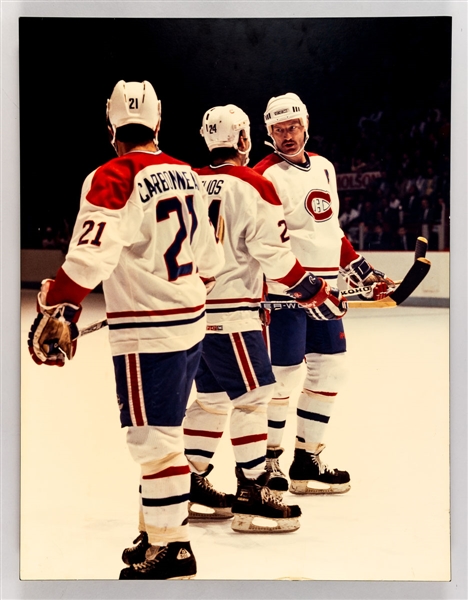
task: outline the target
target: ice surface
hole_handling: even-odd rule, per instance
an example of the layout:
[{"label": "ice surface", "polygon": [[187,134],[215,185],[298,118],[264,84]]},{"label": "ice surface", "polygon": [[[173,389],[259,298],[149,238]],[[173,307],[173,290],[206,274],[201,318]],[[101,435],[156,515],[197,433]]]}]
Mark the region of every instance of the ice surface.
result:
[{"label": "ice surface", "polygon": [[[304,497],[285,494],[286,502],[300,504],[303,514],[299,531],[287,534],[244,534],[232,532],[229,522],[191,524],[192,545],[198,562],[198,579],[432,580],[449,580],[449,313],[447,309],[402,307],[394,309],[348,311],[345,322],[347,336],[349,377],[343,393],[338,396],[325,440],[327,447],[322,456],[330,466],[350,471],[352,489],[345,495]],[[106,328],[79,340],[77,356],[61,370],[33,364],[26,347],[27,332],[35,315],[35,292],[22,291],[22,321],[21,555],[21,579],[117,579],[122,566],[121,552],[137,535],[139,469],[126,450],[125,431],[120,428],[112,364]],[[234,461],[227,430],[213,461],[215,468],[209,479],[218,489],[235,492]],[[295,402],[290,406],[281,465],[286,472],[292,457],[295,432]],[[105,317],[102,296],[94,293],[86,299],[80,325]]]}]

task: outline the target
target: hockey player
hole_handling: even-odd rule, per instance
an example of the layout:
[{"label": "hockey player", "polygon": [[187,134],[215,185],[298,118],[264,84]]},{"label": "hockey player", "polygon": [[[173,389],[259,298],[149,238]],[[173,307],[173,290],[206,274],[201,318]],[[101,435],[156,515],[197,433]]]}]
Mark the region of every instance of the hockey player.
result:
[{"label": "hockey player", "polygon": [[[211,154],[211,165],[198,171],[209,197],[211,221],[215,224],[218,237],[223,244],[226,261],[207,300],[207,334],[203,342],[203,353],[196,379],[197,397],[189,408],[184,422],[185,446],[192,472],[191,502],[193,502],[191,518],[206,518],[206,512],[196,513],[195,503],[213,507],[212,518],[234,517],[231,527],[237,532],[270,532],[293,531],[299,527],[300,507],[287,506],[267,488],[268,474],[265,469],[267,430],[266,408],[273,392],[274,378],[263,335],[259,311],[265,273],[306,306],[315,306],[320,319],[340,318],[347,312],[340,293],[305,271],[291,251],[281,203],[271,183],[246,166],[251,146],[248,116],[235,105],[213,107],[203,117],[201,132]],[[236,463],[237,489],[235,497],[216,492],[206,478],[212,468],[210,461],[220,440],[231,406],[230,435]],[[274,525],[253,523],[254,517],[267,517]]]},{"label": "hockey player", "polygon": [[[305,357],[306,365],[306,376],[297,406],[297,431],[294,459],[289,471],[291,493],[302,494],[342,493],[350,490],[350,478],[348,472],[328,468],[321,460],[324,434],[337,395],[343,380],[346,343],[342,320],[325,321],[311,320],[304,311],[294,310],[272,311],[269,336],[273,369],[277,383],[268,410],[268,436],[267,469],[271,473],[270,486],[279,491],[288,490],[288,481],[281,469],[278,460],[283,451],[281,445],[291,393],[298,383],[298,371]],[[363,257],[357,254],[341,230],[338,223],[339,203],[335,172],[332,163],[323,157],[304,150],[308,139],[309,116],[305,105],[296,94],[288,93],[269,100],[264,116],[265,123],[274,151],[253,168],[272,182],[283,205],[292,250],[306,270],[316,273],[335,286],[340,271],[349,286],[372,285],[369,296],[377,300],[388,293],[393,282],[371,266]],[[285,286],[269,277],[268,283],[268,300],[285,300]]]},{"label": "hockey player", "polygon": [[118,81],[107,104],[108,130],[117,156],[91,173],[84,181],[79,212],[67,256],[55,279],[44,281],[38,296],[38,313],[29,335],[29,350],[36,363],[61,366],[74,355],[77,341],[77,323],[84,297],[102,280],[103,285],[122,427],[127,427],[127,442],[132,457],[141,467],[139,528],[141,532],[136,546],[123,551],[122,560],[130,566],[121,570],[120,579],[186,579],[196,575],[196,562],[189,541],[188,518],[190,471],[184,454],[182,421],[200,356],[200,343],[205,333],[206,322],[205,311],[206,289],[202,278],[211,281],[224,262],[222,249],[209,222],[206,199],[199,179],[190,166],[163,153],[157,145],[160,125],[160,103],[150,82]]}]

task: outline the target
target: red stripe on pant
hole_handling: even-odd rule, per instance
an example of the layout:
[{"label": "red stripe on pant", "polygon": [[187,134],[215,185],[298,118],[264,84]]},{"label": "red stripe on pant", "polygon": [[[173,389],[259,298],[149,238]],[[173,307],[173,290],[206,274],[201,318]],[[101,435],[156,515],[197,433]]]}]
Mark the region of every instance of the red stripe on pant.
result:
[{"label": "red stripe on pant", "polygon": [[136,354],[129,354],[128,359],[130,375],[130,379],[131,397],[129,397],[129,402],[131,402],[133,408],[133,412],[135,416],[136,426],[142,426],[145,424],[144,421],[141,406],[142,399],[140,395],[138,380],[138,372],[136,358]]},{"label": "red stripe on pant", "polygon": [[258,434],[240,437],[238,438],[233,438],[231,439],[232,445],[236,446],[243,445],[260,441],[263,441],[267,439],[267,434],[265,433],[261,433],[263,434]]},{"label": "red stripe on pant", "polygon": [[185,475],[190,473],[190,469],[188,465],[182,465],[184,466],[170,467],[157,473],[148,475],[144,475],[142,478],[146,480],[152,479],[156,479],[174,476],[181,475]]},{"label": "red stripe on pant", "polygon": [[305,388],[304,389],[305,391],[309,391],[309,392],[321,395],[333,397],[332,396],[337,396],[337,392],[329,392],[321,391],[309,390]]},{"label": "red stripe on pant", "polygon": [[223,433],[221,430],[221,432],[209,431],[202,430],[184,429],[184,435],[196,436],[212,438],[221,438]]},{"label": "red stripe on pant", "polygon": [[248,387],[248,391],[256,389],[257,385],[256,385],[254,377],[250,368],[249,362],[242,342],[241,334],[237,333],[233,333],[232,335],[237,351],[245,377],[247,381]]}]

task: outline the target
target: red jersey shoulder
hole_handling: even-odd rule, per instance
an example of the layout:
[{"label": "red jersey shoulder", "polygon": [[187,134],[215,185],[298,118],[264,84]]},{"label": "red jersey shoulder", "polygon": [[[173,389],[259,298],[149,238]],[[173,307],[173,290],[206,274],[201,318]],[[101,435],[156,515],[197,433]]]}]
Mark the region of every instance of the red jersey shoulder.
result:
[{"label": "red jersey shoulder", "polygon": [[282,162],[282,158],[278,155],[274,153],[272,153],[263,158],[262,160],[253,167],[254,171],[262,175],[268,168],[281,162]]},{"label": "red jersey shoulder", "polygon": [[114,210],[121,209],[126,203],[133,189],[135,169],[133,160],[129,160],[126,156],[113,158],[109,161],[97,169],[94,173],[86,198],[91,204]]},{"label": "red jersey shoulder", "polygon": [[274,205],[281,205],[281,202],[272,183],[265,178],[250,167],[227,164],[214,168],[209,166],[194,170],[201,176],[217,175],[228,175],[245,182],[251,185],[259,194],[264,200]]},{"label": "red jersey shoulder", "polygon": [[215,170],[212,167],[208,166],[204,166],[206,167],[199,168],[195,168],[193,169],[197,174],[201,176],[204,175],[210,175],[215,174]]},{"label": "red jersey shoulder", "polygon": [[316,157],[321,156],[317,154],[312,152],[307,151],[307,155],[310,157]]},{"label": "red jersey shoulder", "polygon": [[85,198],[93,205],[113,210],[124,208],[134,188],[134,179],[138,172],[151,165],[160,165],[165,164],[187,166],[191,168],[189,164],[172,157],[162,152],[156,154],[147,152],[131,152],[119,157],[115,157],[97,169],[93,176],[90,189]]},{"label": "red jersey shoulder", "polygon": [[246,182],[256,189],[256,190],[264,200],[274,205],[281,205],[281,202],[272,183],[252,168],[239,166],[234,168],[232,172],[228,173]]}]

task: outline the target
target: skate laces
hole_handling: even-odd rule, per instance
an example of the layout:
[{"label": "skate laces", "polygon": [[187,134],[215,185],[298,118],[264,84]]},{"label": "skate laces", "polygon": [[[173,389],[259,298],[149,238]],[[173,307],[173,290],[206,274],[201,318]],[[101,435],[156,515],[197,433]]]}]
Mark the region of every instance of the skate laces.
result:
[{"label": "skate laces", "polygon": [[317,454],[311,454],[313,462],[315,463],[319,470],[319,474],[322,475],[326,473],[328,473],[334,475],[335,473],[335,469],[330,469],[327,464],[323,463],[320,458],[319,453]]},{"label": "skate laces", "polygon": [[145,572],[151,569],[162,559],[167,555],[168,546],[161,546],[159,547],[154,547],[156,550],[156,555],[150,559],[146,559],[142,562],[133,565],[133,568],[141,572]]},{"label": "skate laces", "polygon": [[267,470],[271,473],[272,477],[278,477],[285,478],[285,476],[280,467],[278,458],[267,458],[266,460]]},{"label": "skate laces", "polygon": [[204,491],[217,498],[224,498],[225,494],[217,491],[208,479],[198,474],[194,473],[195,478],[197,483]]},{"label": "skate laces", "polygon": [[262,500],[266,503],[271,504],[279,508],[284,509],[286,505],[285,505],[278,496],[274,494],[272,490],[266,486],[262,486],[260,491]]}]

